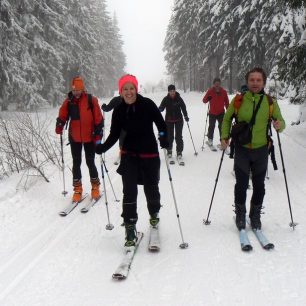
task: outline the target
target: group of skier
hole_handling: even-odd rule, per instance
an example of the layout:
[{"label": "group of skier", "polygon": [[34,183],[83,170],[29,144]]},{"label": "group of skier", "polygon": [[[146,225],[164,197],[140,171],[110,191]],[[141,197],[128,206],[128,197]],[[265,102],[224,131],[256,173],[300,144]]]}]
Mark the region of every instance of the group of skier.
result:
[{"label": "group of skier", "polygon": [[[161,198],[159,190],[160,168],[160,160],[158,146],[153,128],[153,123],[157,128],[160,147],[166,150],[169,159],[173,159],[173,142],[176,141],[176,159],[181,163],[184,144],[182,135],[184,120],[188,123],[189,119],[185,103],[173,84],[168,86],[168,93],[163,99],[159,107],[151,100],[138,94],[138,81],[134,75],[125,75],[118,81],[119,96],[114,98],[108,105],[103,104],[101,109],[105,112],[113,109],[110,132],[106,140],[102,143],[104,120],[97,98],[87,93],[82,79],[78,76],[72,80],[72,88],[60,109],[56,124],[56,133],[61,135],[66,124],[70,119],[69,130],[69,139],[73,163],[72,169],[74,193],[72,201],[77,202],[81,200],[82,192],[81,169],[80,171],[82,146],[84,146],[86,162],[89,170],[92,187],[91,196],[96,199],[100,197],[98,172],[94,163],[95,154],[101,154],[107,151],[119,140],[121,160],[117,171],[122,177],[123,190],[122,213],[126,232],[125,241],[125,247],[134,247],[137,241],[136,223],[138,219],[137,204],[138,185],[143,185],[152,227],[157,227],[159,222],[159,213],[161,205]],[[234,166],[236,181],[234,192],[234,197],[237,229],[242,230],[246,225],[246,195],[250,174],[253,185],[253,192],[249,214],[251,226],[256,229],[261,229],[260,215],[265,191],[265,186],[264,182],[267,169],[269,145],[269,134],[271,122],[276,130],[280,133],[285,127],[285,123],[276,100],[267,95],[264,90],[267,78],[263,68],[254,68],[247,73],[245,79],[247,88],[245,92],[236,97],[229,103],[227,93],[221,86],[221,81],[218,77],[214,79],[212,88],[208,89],[203,99],[203,103],[209,103],[209,123],[207,144],[212,148],[216,121],[218,121],[220,140],[219,148],[226,151],[231,141],[235,143]],[[166,109],[165,120],[161,113]],[[235,118],[235,123],[232,128],[232,119]]]}]

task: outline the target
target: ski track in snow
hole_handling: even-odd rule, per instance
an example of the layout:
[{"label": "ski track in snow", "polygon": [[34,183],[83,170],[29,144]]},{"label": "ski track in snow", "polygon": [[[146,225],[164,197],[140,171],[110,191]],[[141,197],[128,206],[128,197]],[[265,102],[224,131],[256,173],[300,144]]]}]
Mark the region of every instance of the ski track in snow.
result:
[{"label": "ski track in snow", "polygon": [[[189,123],[198,154],[195,157],[187,125],[184,128],[184,153],[185,167],[174,165],[170,167],[185,242],[189,243],[189,248],[183,250],[179,248],[181,240],[167,171],[162,152],[161,179],[160,186],[162,202],[160,229],[161,249],[160,253],[150,253],[147,249],[149,235],[148,216],[142,186],[139,186],[138,205],[139,220],[137,226],[144,236],[135,257],[127,280],[120,282],[112,280],[111,276],[123,256],[124,229],[121,225],[121,203],[116,203],[105,172],[110,219],[115,228],[111,231],[104,230],[107,223],[104,198],[85,215],[78,212],[88,199],[64,219],[57,215],[61,208],[67,204],[71,195],[71,172],[66,170],[66,189],[70,192],[65,199],[60,194],[62,189],[61,173],[55,171],[49,184],[38,180],[28,192],[14,191],[19,179],[17,175],[0,182],[1,190],[6,190],[1,194],[0,235],[2,246],[0,253],[0,305],[66,305],[215,305],[304,305],[306,300],[304,285],[306,281],[306,240],[303,225],[306,219],[305,202],[306,189],[305,148],[303,141],[305,125],[290,127],[290,122],[295,116],[295,106],[288,105],[286,100],[280,102],[282,111],[287,123],[287,128],[284,133],[280,134],[294,219],[299,224],[294,231],[289,226],[290,216],[276,134],[274,140],[278,171],[274,171],[269,161],[269,178],[266,182],[265,213],[262,218],[264,232],[269,240],[275,244],[275,249],[271,251],[263,250],[253,232],[248,232],[253,251],[249,253],[241,252],[238,233],[232,220],[234,179],[231,173],[233,162],[225,154],[209,219],[210,225],[203,225],[203,219],[206,219],[222,152],[211,152],[207,147],[201,150],[206,112],[206,108],[201,101],[202,93],[182,93],[190,118]],[[113,163],[117,156],[119,146],[115,145],[106,155],[106,163],[117,196],[121,201],[121,180]],[[84,192],[90,190],[87,167],[84,160],[82,165]],[[72,167],[69,149],[65,147],[66,165]],[[158,105],[165,93],[151,96]],[[107,115],[106,131],[111,116]],[[247,204],[253,191],[249,189]],[[51,111],[55,119],[57,112]]]}]

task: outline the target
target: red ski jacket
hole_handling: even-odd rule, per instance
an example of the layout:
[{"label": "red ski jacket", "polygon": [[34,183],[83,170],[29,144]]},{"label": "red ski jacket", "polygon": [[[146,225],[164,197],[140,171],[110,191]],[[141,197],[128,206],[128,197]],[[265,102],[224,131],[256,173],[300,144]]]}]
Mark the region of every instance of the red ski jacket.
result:
[{"label": "red ski jacket", "polygon": [[[214,87],[208,89],[204,97],[203,98],[203,102],[205,103],[210,102],[210,107],[209,114],[215,115],[219,115],[225,112],[225,109],[227,109],[229,105],[229,101],[228,96],[226,91],[221,87],[219,92],[215,91]],[[209,101],[208,97],[211,97],[211,100]]]},{"label": "red ski jacket", "polygon": [[98,103],[98,99],[92,95],[92,102],[90,106],[87,92],[86,94],[84,91],[79,99],[73,97],[72,99],[66,98],[59,110],[59,114],[58,118],[65,123],[70,118],[69,131],[69,137],[71,141],[78,142],[87,143],[95,140],[95,136],[101,135],[102,131],[103,123],[103,118],[100,107]]}]

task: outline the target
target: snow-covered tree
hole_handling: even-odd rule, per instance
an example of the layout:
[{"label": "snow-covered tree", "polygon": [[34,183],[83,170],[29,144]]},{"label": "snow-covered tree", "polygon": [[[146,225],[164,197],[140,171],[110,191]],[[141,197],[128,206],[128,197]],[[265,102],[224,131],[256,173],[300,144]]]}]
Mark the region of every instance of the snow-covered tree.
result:
[{"label": "snow-covered tree", "polygon": [[122,50],[122,43],[117,25],[110,17],[104,0],[43,0],[39,1],[27,0],[0,0],[0,83],[0,103],[5,110],[9,103],[16,103],[22,109],[47,103],[55,105],[61,102],[65,93],[69,90],[71,80],[75,75],[80,75],[84,78],[87,89],[94,94],[100,96],[112,93],[114,87],[119,76],[122,75],[125,64],[125,57]]}]

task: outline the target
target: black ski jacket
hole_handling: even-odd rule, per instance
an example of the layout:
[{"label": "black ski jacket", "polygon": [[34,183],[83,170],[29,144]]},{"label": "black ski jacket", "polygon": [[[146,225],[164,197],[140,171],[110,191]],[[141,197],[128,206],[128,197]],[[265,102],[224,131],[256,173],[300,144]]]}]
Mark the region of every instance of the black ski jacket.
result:
[{"label": "black ski jacket", "polygon": [[109,103],[108,105],[104,104],[101,107],[104,112],[108,112],[112,110],[117,106],[123,101],[121,97],[122,96],[117,96],[113,98],[112,98]]},{"label": "black ski jacket", "polygon": [[159,110],[153,101],[138,94],[137,96],[136,102],[130,105],[123,102],[115,108],[112,114],[110,133],[103,145],[104,149],[103,151],[106,151],[116,143],[120,136],[121,131],[122,129],[124,135],[122,145],[122,151],[127,153],[144,154],[158,153],[158,147],[153,128],[153,124],[154,122],[159,132],[163,132],[164,136],[167,137],[167,126]]},{"label": "black ski jacket", "polygon": [[188,117],[186,106],[183,100],[178,92],[177,91],[173,100],[169,95],[169,94],[165,97],[163,99],[159,107],[159,109],[162,113],[166,107],[166,110],[165,121],[169,122],[173,122],[182,121],[183,119],[182,112],[184,116],[184,117]]}]

